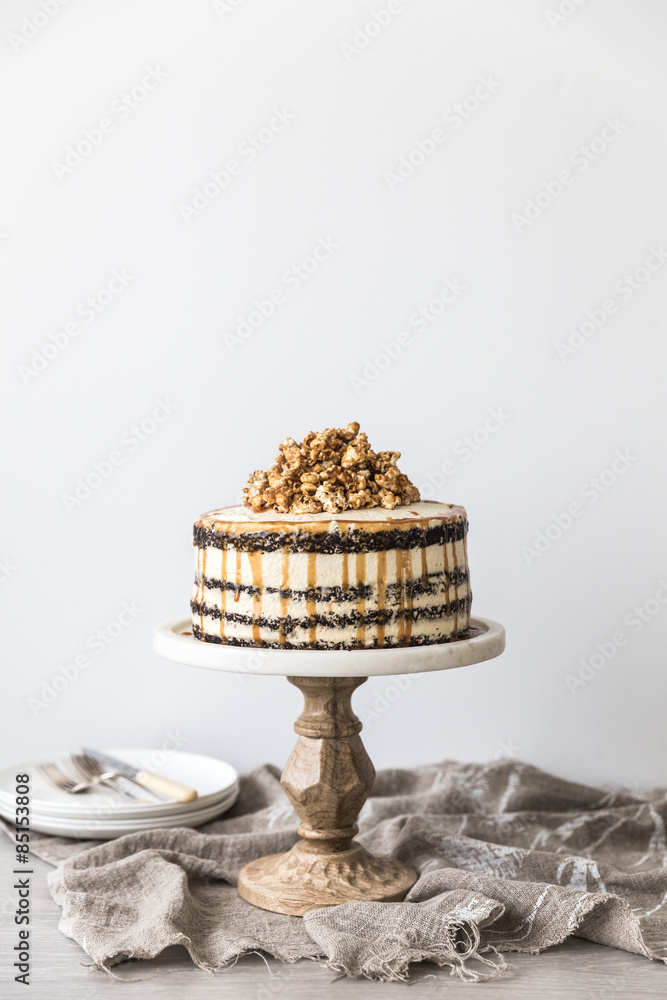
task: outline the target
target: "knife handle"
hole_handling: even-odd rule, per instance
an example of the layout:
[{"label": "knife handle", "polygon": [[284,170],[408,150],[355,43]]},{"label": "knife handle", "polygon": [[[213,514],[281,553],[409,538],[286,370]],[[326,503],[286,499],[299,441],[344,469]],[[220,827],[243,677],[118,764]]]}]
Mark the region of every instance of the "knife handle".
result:
[{"label": "knife handle", "polygon": [[174,799],[179,802],[190,802],[198,798],[197,790],[168,778],[146,770],[139,770],[135,776],[135,780],[141,785],[152,790],[166,795]]}]

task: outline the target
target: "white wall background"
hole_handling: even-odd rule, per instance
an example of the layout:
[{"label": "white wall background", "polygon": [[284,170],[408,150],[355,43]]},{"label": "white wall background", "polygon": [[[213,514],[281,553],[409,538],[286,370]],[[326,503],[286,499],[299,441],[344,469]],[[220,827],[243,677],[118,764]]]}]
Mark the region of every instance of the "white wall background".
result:
[{"label": "white wall background", "polygon": [[[6,2],[0,12],[3,140],[0,263],[3,286],[4,513],[0,541],[4,625],[2,761],[81,744],[159,746],[180,734],[183,748],[223,756],[241,767],[287,759],[301,695],[281,678],[223,676],[162,661],[151,651],[154,625],[188,612],[193,566],[190,525],[202,510],[235,501],[249,471],[271,462],[282,437],[358,419],[376,448],[401,449],[403,467],[419,485],[446,477],[434,496],[468,507],[475,610],[507,625],[508,652],[488,664],[417,678],[397,697],[391,678],[373,679],[354,696],[376,766],[514,755],[565,776],[590,781],[667,782],[666,694],[665,382],[667,9],[661,0],[442,0],[401,0],[387,26],[363,28],[389,0],[218,0],[93,0]],[[230,352],[224,336],[276,288],[285,300],[251,337]],[[421,332],[409,317],[436,297],[448,279],[466,290]],[[338,247],[297,290],[283,279],[323,238]],[[232,158],[240,170],[196,215],[181,209]],[[405,329],[413,340],[378,377],[354,384],[366,365]],[[277,107],[294,117],[252,161],[240,145],[270,123]],[[65,498],[114,451],[119,465],[86,500],[74,505]],[[437,127],[444,140],[401,182],[387,177]],[[112,125],[97,146],[66,171],[56,165],[105,117]],[[93,648],[95,632],[115,622],[124,601],[142,610],[110,645]],[[131,429],[149,418],[159,398],[176,407],[142,442]],[[567,355],[558,354],[590,312],[606,320]],[[565,531],[550,527],[539,555],[528,551],[557,516],[578,502],[580,514]],[[132,279],[106,304],[111,273],[124,270]],[[502,426],[490,434],[482,429],[490,409],[502,409]],[[160,82],[141,100],[140,84],[150,66]],[[92,295],[104,307],[91,322],[83,302]],[[482,444],[467,456],[465,435]]]}]

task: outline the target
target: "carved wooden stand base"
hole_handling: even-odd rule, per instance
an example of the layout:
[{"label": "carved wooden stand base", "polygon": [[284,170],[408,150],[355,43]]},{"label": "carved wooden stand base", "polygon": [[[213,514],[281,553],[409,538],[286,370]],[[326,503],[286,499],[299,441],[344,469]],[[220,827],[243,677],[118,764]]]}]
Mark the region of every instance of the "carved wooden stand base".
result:
[{"label": "carved wooden stand base", "polygon": [[263,857],[244,866],[239,875],[238,891],[245,900],[264,909],[294,915],[302,915],[314,908],[361,900],[394,901],[402,900],[417,878],[417,872],[399,860],[371,855],[352,839],[358,830],[355,820],[373,785],[375,771],[359,736],[362,725],[351,709],[351,693],[367,678],[337,677],[333,678],[289,677],[289,681],[299,687],[305,698],[305,709],[293,727],[300,737],[282,775],[282,786],[302,821],[298,831],[302,839],[289,852]]}]

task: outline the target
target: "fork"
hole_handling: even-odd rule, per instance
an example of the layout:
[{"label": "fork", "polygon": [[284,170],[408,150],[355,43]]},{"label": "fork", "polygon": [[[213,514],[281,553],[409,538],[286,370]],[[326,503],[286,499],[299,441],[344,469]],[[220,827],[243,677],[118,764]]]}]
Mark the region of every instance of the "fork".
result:
[{"label": "fork", "polygon": [[[168,801],[168,799],[149,791],[148,795],[153,795],[152,800],[143,797],[147,793],[146,789],[128,775],[121,775],[114,771],[105,771],[97,760],[88,753],[71,753],[71,759],[75,767],[83,778],[94,783],[102,782],[117,791],[121,791],[127,796],[146,803]],[[129,792],[120,786],[112,783],[115,778],[124,778],[141,789],[141,796],[134,792]]]},{"label": "fork", "polygon": [[[53,786],[70,794],[76,794],[87,791],[104,782],[99,778],[78,782],[65,773],[57,764],[50,762],[36,765],[36,770]],[[109,785],[111,790],[121,797],[135,799],[133,795]]]}]

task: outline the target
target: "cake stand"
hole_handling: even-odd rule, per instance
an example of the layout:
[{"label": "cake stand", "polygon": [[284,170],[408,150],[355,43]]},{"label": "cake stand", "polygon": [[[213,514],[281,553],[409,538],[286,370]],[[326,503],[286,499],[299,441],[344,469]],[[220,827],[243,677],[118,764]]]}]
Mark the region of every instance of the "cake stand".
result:
[{"label": "cake stand", "polygon": [[371,855],[353,839],[358,829],[355,820],[372,787],[375,771],[359,735],[362,725],[351,708],[351,693],[370,676],[414,673],[460,667],[490,659],[504,652],[505,634],[501,624],[477,617],[471,619],[468,637],[447,643],[416,647],[346,650],[295,650],[242,647],[205,642],[192,637],[190,619],[168,622],[155,629],[154,644],[159,655],[182,664],[232,672],[286,676],[304,695],[306,706],[294,726],[299,738],[282,775],[282,787],[302,821],[297,831],[302,839],[287,853],[270,855],[246,864],[239,873],[238,890],[243,899],[266,910],[300,916],[314,908],[361,900],[398,901],[404,897],[418,877],[415,870],[399,860]]}]

